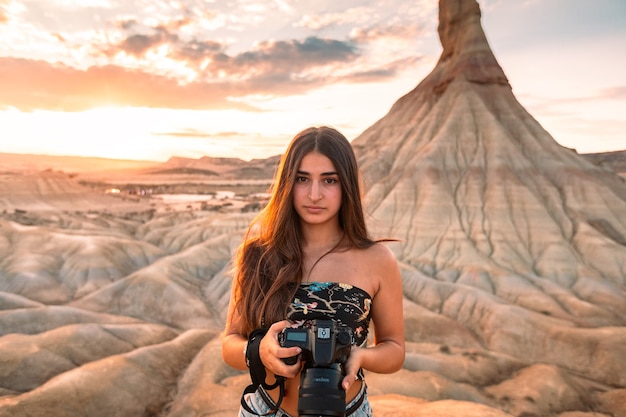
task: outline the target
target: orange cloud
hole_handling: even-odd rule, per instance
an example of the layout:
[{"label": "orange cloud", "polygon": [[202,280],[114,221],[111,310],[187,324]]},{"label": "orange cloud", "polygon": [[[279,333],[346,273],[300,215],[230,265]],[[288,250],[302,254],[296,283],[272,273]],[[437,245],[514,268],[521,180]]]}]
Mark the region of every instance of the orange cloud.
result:
[{"label": "orange cloud", "polygon": [[[298,94],[326,85],[330,82],[374,82],[393,77],[398,71],[414,64],[417,58],[405,59],[369,68],[365,68],[355,65],[348,70],[331,76],[322,72],[316,73],[315,68],[331,64],[345,69],[351,58],[358,56],[342,46],[327,42],[310,41],[298,43],[281,42],[262,44],[257,51],[244,53],[234,57],[223,54],[193,82],[183,83],[174,78],[151,73],[144,70],[124,68],[116,65],[94,66],[84,70],[40,60],[0,57],[0,108],[15,108],[25,111],[44,109],[59,111],[77,111],[106,106],[121,106],[184,109],[237,109],[249,111],[260,110],[232,98],[240,98],[256,94],[283,96]],[[229,75],[222,79],[213,76],[220,71]],[[337,47],[336,54],[328,53],[327,49]],[[299,72],[307,72],[306,76],[298,77]]]},{"label": "orange cloud", "polygon": [[0,0],[0,24],[6,23],[9,19],[6,11],[6,7],[8,4],[8,0]]},{"label": "orange cloud", "polygon": [[48,62],[14,58],[0,58],[0,107],[14,107],[24,111],[31,111],[37,109],[47,109],[63,111],[76,111],[105,106],[128,106],[183,109],[205,109],[234,108],[248,110],[255,110],[244,104],[229,101],[228,97],[233,93],[231,85],[226,84],[190,83],[182,86],[177,80],[136,70],[127,69],[116,66],[91,67],[85,71],[62,65],[55,65]]},{"label": "orange cloud", "polygon": [[[251,95],[284,96],[299,94],[336,82],[376,82],[394,77],[397,72],[416,62],[416,58],[404,59],[400,57],[396,61],[369,63],[359,45],[380,36],[403,36],[414,31],[415,27],[405,27],[395,31],[388,27],[384,30],[370,30],[357,33],[349,41],[311,36],[301,39],[261,41],[249,50],[233,55],[226,54],[227,44],[215,40],[181,39],[176,30],[191,23],[189,19],[179,18],[161,24],[146,26],[132,19],[117,21],[117,27],[128,33],[126,37],[116,43],[94,47],[95,54],[112,62],[121,53],[134,59],[132,67],[126,68],[119,63],[102,66],[92,66],[85,70],[47,61],[5,57],[0,59],[0,108],[14,107],[24,111],[43,109],[62,111],[76,111],[105,106],[129,106],[182,109],[241,109],[251,111],[259,110],[243,103],[241,99]],[[64,42],[63,35],[57,34],[57,39]]]},{"label": "orange cloud", "polygon": [[431,30],[431,28],[426,26],[423,22],[411,22],[406,24],[398,24],[382,26],[376,26],[365,28],[356,28],[351,31],[350,38],[357,43],[371,43],[383,39],[413,41]]}]

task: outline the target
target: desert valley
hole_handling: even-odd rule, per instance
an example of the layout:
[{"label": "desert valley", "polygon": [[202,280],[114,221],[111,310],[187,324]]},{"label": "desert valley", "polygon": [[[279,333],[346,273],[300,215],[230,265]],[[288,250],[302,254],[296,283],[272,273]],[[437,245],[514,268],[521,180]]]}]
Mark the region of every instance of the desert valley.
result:
[{"label": "desert valley", "polygon": [[[626,151],[584,155],[560,146],[518,102],[481,29],[479,5],[473,0],[441,0],[439,34],[444,51],[432,73],[396,102],[388,114],[352,140],[364,177],[368,225],[375,236],[399,239],[389,245],[400,261],[403,279],[407,354],[403,370],[391,375],[366,374],[374,416],[587,417],[626,417]],[[220,341],[231,285],[231,259],[250,221],[265,204],[279,156],[253,161],[218,158],[173,158],[164,163],[29,155],[0,154],[0,417],[128,417],[224,417],[236,415],[241,394],[250,377],[223,364]]]}]

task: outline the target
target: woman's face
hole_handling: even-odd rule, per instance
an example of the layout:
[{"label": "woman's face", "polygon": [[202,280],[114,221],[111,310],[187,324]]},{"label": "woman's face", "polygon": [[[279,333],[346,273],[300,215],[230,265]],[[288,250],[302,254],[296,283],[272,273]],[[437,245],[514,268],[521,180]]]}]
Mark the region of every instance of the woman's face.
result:
[{"label": "woman's face", "polygon": [[313,224],[322,224],[330,222],[337,222],[342,198],[341,186],[339,176],[333,164],[329,158],[317,152],[311,152],[303,157],[297,173],[293,191],[293,206],[303,222]]}]

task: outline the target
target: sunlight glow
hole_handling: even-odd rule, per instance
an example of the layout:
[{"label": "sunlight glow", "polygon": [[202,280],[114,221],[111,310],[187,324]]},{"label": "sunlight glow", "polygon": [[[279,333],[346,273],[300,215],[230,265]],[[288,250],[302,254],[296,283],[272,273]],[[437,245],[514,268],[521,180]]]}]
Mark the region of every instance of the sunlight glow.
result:
[{"label": "sunlight glow", "polygon": [[[122,108],[110,107],[81,112],[65,113],[45,111],[21,112],[16,110],[0,111],[0,123],[3,127],[2,152],[81,156],[95,156],[107,158],[165,161],[174,155],[184,157],[199,158],[203,156],[230,157],[237,155],[242,159],[263,158],[280,153],[294,132],[288,135],[272,132],[271,124],[283,116],[267,117],[235,111],[218,111],[210,112],[139,108]],[[189,126],[195,126],[195,134],[190,134]],[[233,133],[232,125],[242,127]]]},{"label": "sunlight glow", "polygon": [[[322,2],[314,3],[273,0],[262,3],[247,0],[231,2],[182,0],[123,2],[108,0],[68,0],[34,1],[0,0],[3,21],[0,25],[0,66],[5,84],[0,90],[0,152],[93,156],[110,158],[164,160],[174,156],[195,157],[210,156],[264,158],[281,153],[293,135],[308,126],[325,124],[338,128],[351,140],[386,114],[395,101],[410,91],[433,70],[442,50],[437,31],[437,1],[431,0],[368,2],[349,1],[339,7]],[[482,28],[521,105],[560,143],[586,153],[626,148],[625,96],[623,69],[626,65],[626,55],[621,53],[626,33],[620,22],[626,10],[618,0],[596,3],[576,1],[577,7],[556,6],[553,2],[480,0]],[[308,37],[331,41],[307,44]],[[577,24],[583,17],[590,27]],[[253,111],[232,110],[249,106]],[[100,108],[80,112],[97,104]],[[186,108],[213,110],[180,110]]]}]

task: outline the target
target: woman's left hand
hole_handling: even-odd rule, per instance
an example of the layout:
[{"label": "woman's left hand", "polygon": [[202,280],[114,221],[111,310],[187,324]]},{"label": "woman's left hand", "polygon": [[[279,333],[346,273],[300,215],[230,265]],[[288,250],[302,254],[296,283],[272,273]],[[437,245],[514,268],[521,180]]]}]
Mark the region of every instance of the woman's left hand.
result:
[{"label": "woman's left hand", "polygon": [[346,374],[342,382],[342,386],[345,391],[348,391],[352,385],[357,379],[357,374],[361,366],[361,356],[364,350],[355,346],[352,346],[350,354],[344,366]]}]

